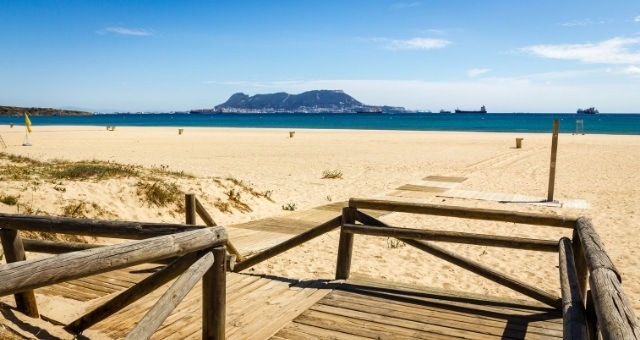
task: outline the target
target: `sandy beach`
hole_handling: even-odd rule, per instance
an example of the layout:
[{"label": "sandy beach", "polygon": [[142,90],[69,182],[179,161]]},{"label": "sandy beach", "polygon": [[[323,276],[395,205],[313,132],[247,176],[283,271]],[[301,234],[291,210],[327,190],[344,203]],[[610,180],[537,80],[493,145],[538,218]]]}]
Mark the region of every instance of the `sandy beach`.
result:
[{"label": "sandy beach", "polygon": [[[0,126],[0,133],[8,147],[0,152],[28,157],[42,161],[63,160],[67,161],[100,160],[194,174],[195,178],[174,180],[181,190],[194,193],[208,204],[207,208],[219,225],[230,225],[289,213],[282,206],[294,206],[297,211],[358,197],[381,197],[403,185],[415,183],[428,176],[453,176],[465,178],[455,189],[483,192],[519,194],[540,197],[547,197],[551,143],[551,134],[327,130],[296,130],[292,139],[287,129],[186,128],[180,135],[176,127],[118,127],[113,132],[101,127],[38,126],[29,137],[33,146],[22,146],[24,131],[18,127]],[[585,200],[590,208],[582,209],[445,197],[435,194],[411,200],[426,203],[591,218],[617,268],[622,274],[624,289],[638,314],[640,310],[640,248],[636,240],[640,237],[640,177],[636,171],[640,153],[640,136],[560,134],[554,198]],[[352,275],[362,275],[440,288],[521,298],[519,294],[408,246],[391,247],[386,238],[356,237]],[[0,195],[17,195],[24,206],[54,215],[69,201],[80,200],[95,203],[104,209],[106,218],[158,222],[183,222],[183,215],[151,206],[130,195],[135,184],[130,178],[101,181],[47,183],[36,184],[4,180],[0,185]],[[442,244],[446,248],[559,295],[557,254],[462,245]],[[333,232],[254,267],[253,271],[297,278],[334,278],[338,232]],[[423,217],[394,213],[381,218],[393,226],[462,231],[547,239],[570,236],[570,230],[448,218]],[[212,204],[225,193],[214,181],[232,177],[259,192],[269,192],[270,200],[248,195],[242,196],[251,211],[220,212]],[[0,213],[17,213],[18,206],[0,204]],[[325,172],[341,173],[341,179],[322,178]],[[524,138],[522,149],[515,148],[515,138]]]}]

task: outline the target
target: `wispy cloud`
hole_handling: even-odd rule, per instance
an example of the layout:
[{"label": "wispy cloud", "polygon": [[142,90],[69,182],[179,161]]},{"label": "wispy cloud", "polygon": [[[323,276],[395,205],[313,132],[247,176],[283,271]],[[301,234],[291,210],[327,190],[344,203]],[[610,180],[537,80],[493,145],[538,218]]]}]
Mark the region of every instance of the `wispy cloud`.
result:
[{"label": "wispy cloud", "polygon": [[392,4],[391,7],[392,9],[396,9],[396,10],[400,9],[404,9],[408,8],[417,7],[421,5],[421,2],[415,1],[411,2],[401,2]]},{"label": "wispy cloud", "polygon": [[583,19],[584,20],[573,20],[569,22],[559,24],[562,26],[568,27],[579,26],[585,26],[599,24],[603,24],[606,22],[602,20]]},{"label": "wispy cloud", "polygon": [[490,69],[482,68],[478,68],[474,69],[471,69],[467,71],[468,76],[472,78],[473,78],[486,73],[490,71]]},{"label": "wispy cloud", "polygon": [[640,22],[640,16],[637,16],[634,18],[634,22]]},{"label": "wispy cloud", "polygon": [[640,67],[636,66],[629,66],[623,70],[623,73],[628,75],[635,76],[640,76]]},{"label": "wispy cloud", "polygon": [[[535,45],[522,48],[521,51],[527,53],[535,55],[539,57],[553,59],[570,60],[574,60],[590,64],[620,64],[633,65],[640,64],[640,51],[637,50],[640,45],[640,38],[627,38],[617,37],[597,43],[577,44],[543,45]],[[633,47],[637,48],[634,52],[629,50]]]},{"label": "wispy cloud", "polygon": [[422,38],[413,38],[406,40],[389,40],[386,45],[385,48],[392,50],[424,50],[444,48],[452,43],[447,40],[442,39]]},{"label": "wispy cloud", "polygon": [[137,29],[122,27],[106,27],[96,32],[99,34],[111,34],[129,36],[154,36],[155,34],[154,32],[146,29]]}]

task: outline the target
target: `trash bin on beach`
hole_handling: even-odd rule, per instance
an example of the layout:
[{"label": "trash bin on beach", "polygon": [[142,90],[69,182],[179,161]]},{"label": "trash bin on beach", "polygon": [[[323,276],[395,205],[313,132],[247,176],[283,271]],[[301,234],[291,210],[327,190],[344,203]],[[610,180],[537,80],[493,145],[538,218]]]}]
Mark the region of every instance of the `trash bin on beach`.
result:
[{"label": "trash bin on beach", "polygon": [[295,134],[295,131],[290,131],[289,134],[290,138],[293,138]]},{"label": "trash bin on beach", "polygon": [[179,135],[183,134],[183,130],[185,130],[181,128],[179,129],[178,130]]},{"label": "trash bin on beach", "polygon": [[521,148],[522,146],[522,140],[525,138],[516,138],[516,148]]}]

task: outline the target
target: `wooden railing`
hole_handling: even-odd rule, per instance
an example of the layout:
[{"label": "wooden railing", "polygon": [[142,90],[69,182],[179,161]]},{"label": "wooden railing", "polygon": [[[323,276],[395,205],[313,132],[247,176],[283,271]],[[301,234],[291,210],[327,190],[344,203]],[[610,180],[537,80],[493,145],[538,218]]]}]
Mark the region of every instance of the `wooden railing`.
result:
[{"label": "wooden railing", "polygon": [[[0,266],[0,296],[14,294],[16,301],[17,309],[27,315],[34,317],[39,316],[34,289],[144,263],[172,259],[171,264],[126,290],[101,306],[67,325],[65,329],[77,335],[87,328],[113,314],[173,279],[178,278],[128,335],[128,339],[148,338],[160,325],[193,287],[198,280],[203,279],[203,339],[223,339],[225,327],[225,303],[227,260],[225,243],[229,240],[223,227],[204,227],[167,224],[109,221],[0,214],[0,236],[7,264]],[[72,243],[31,240],[24,242],[20,236],[20,230],[132,239],[137,240],[108,246],[95,246]],[[52,252],[60,255],[28,261],[25,256],[25,243],[27,249]]]},{"label": "wooden railing", "polygon": [[[0,236],[8,264],[0,266],[0,295],[15,294],[18,309],[28,315],[38,317],[33,289],[140,263],[171,260],[169,265],[126,290],[111,300],[66,326],[66,330],[77,334],[175,278],[180,277],[129,334],[128,339],[150,336],[199,279],[203,278],[203,339],[224,339],[225,307],[225,274],[227,270],[240,272],[341,226],[335,278],[341,280],[349,279],[354,235],[359,234],[396,238],[410,245],[563,311],[564,339],[640,339],[640,325],[622,288],[620,274],[607,254],[590,220],[585,218],[572,219],[548,215],[365,199],[351,199],[341,215],[248,258],[244,259],[231,243],[223,227],[218,227],[194,196],[187,194],[186,199],[186,225],[85,220],[0,214]],[[559,253],[560,297],[498,272],[491,268],[437,246],[432,242],[448,242],[532,250]],[[572,239],[546,240],[456,232],[393,227],[365,213],[361,209],[379,210],[549,226],[573,229]],[[18,230],[27,230],[143,240],[112,246],[103,246],[21,239]],[[24,249],[63,254],[52,258],[37,260],[25,260]],[[193,225],[197,213],[210,228]],[[227,249],[235,256],[226,256]],[[233,258],[240,259],[234,267]]]},{"label": "wooden railing", "polygon": [[[590,220],[586,218],[569,219],[554,216],[435,205],[364,199],[351,199],[343,214],[336,269],[336,279],[348,279],[350,271],[354,234],[394,237],[408,244],[551,306],[563,309],[564,339],[596,339],[600,336],[605,339],[640,339],[640,324],[627,297],[622,290],[621,276],[604,250],[603,245]],[[497,272],[490,268],[434,245],[433,241],[450,242],[543,251],[558,251],[561,298],[518,280]],[[543,225],[574,229],[572,241],[565,237],[555,241],[429,230],[392,227],[364,213],[358,209],[371,209],[472,219],[501,221],[533,225]],[[587,290],[587,277],[589,277],[589,290]]]}]

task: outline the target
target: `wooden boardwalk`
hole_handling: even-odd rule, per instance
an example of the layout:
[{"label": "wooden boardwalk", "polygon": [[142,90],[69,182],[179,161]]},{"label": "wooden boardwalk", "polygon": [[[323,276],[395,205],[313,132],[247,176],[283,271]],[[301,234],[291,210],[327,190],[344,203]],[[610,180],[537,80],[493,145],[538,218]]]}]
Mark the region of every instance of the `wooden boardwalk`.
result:
[{"label": "wooden boardwalk", "polygon": [[[227,277],[226,339],[306,339],[314,338],[335,339],[553,339],[562,337],[562,312],[540,304],[461,293],[433,290],[381,280],[356,278],[343,282],[329,282],[321,280],[300,280],[260,275],[229,273]],[[200,339],[201,333],[202,289],[198,283],[151,339]],[[123,338],[166,290],[168,284],[89,329],[94,333],[110,338]],[[124,269],[83,279],[96,289],[112,283],[111,277],[123,277],[143,275],[138,268],[131,273]],[[94,294],[102,296],[83,302],[84,310],[88,311],[114,296],[117,292],[105,294],[104,289],[99,289]],[[72,321],[72,317],[49,315],[43,310],[43,317],[62,324]],[[89,294],[92,288],[83,287],[81,295]],[[55,285],[48,289],[53,291],[63,286]],[[71,281],[66,288],[77,284]]]}]

